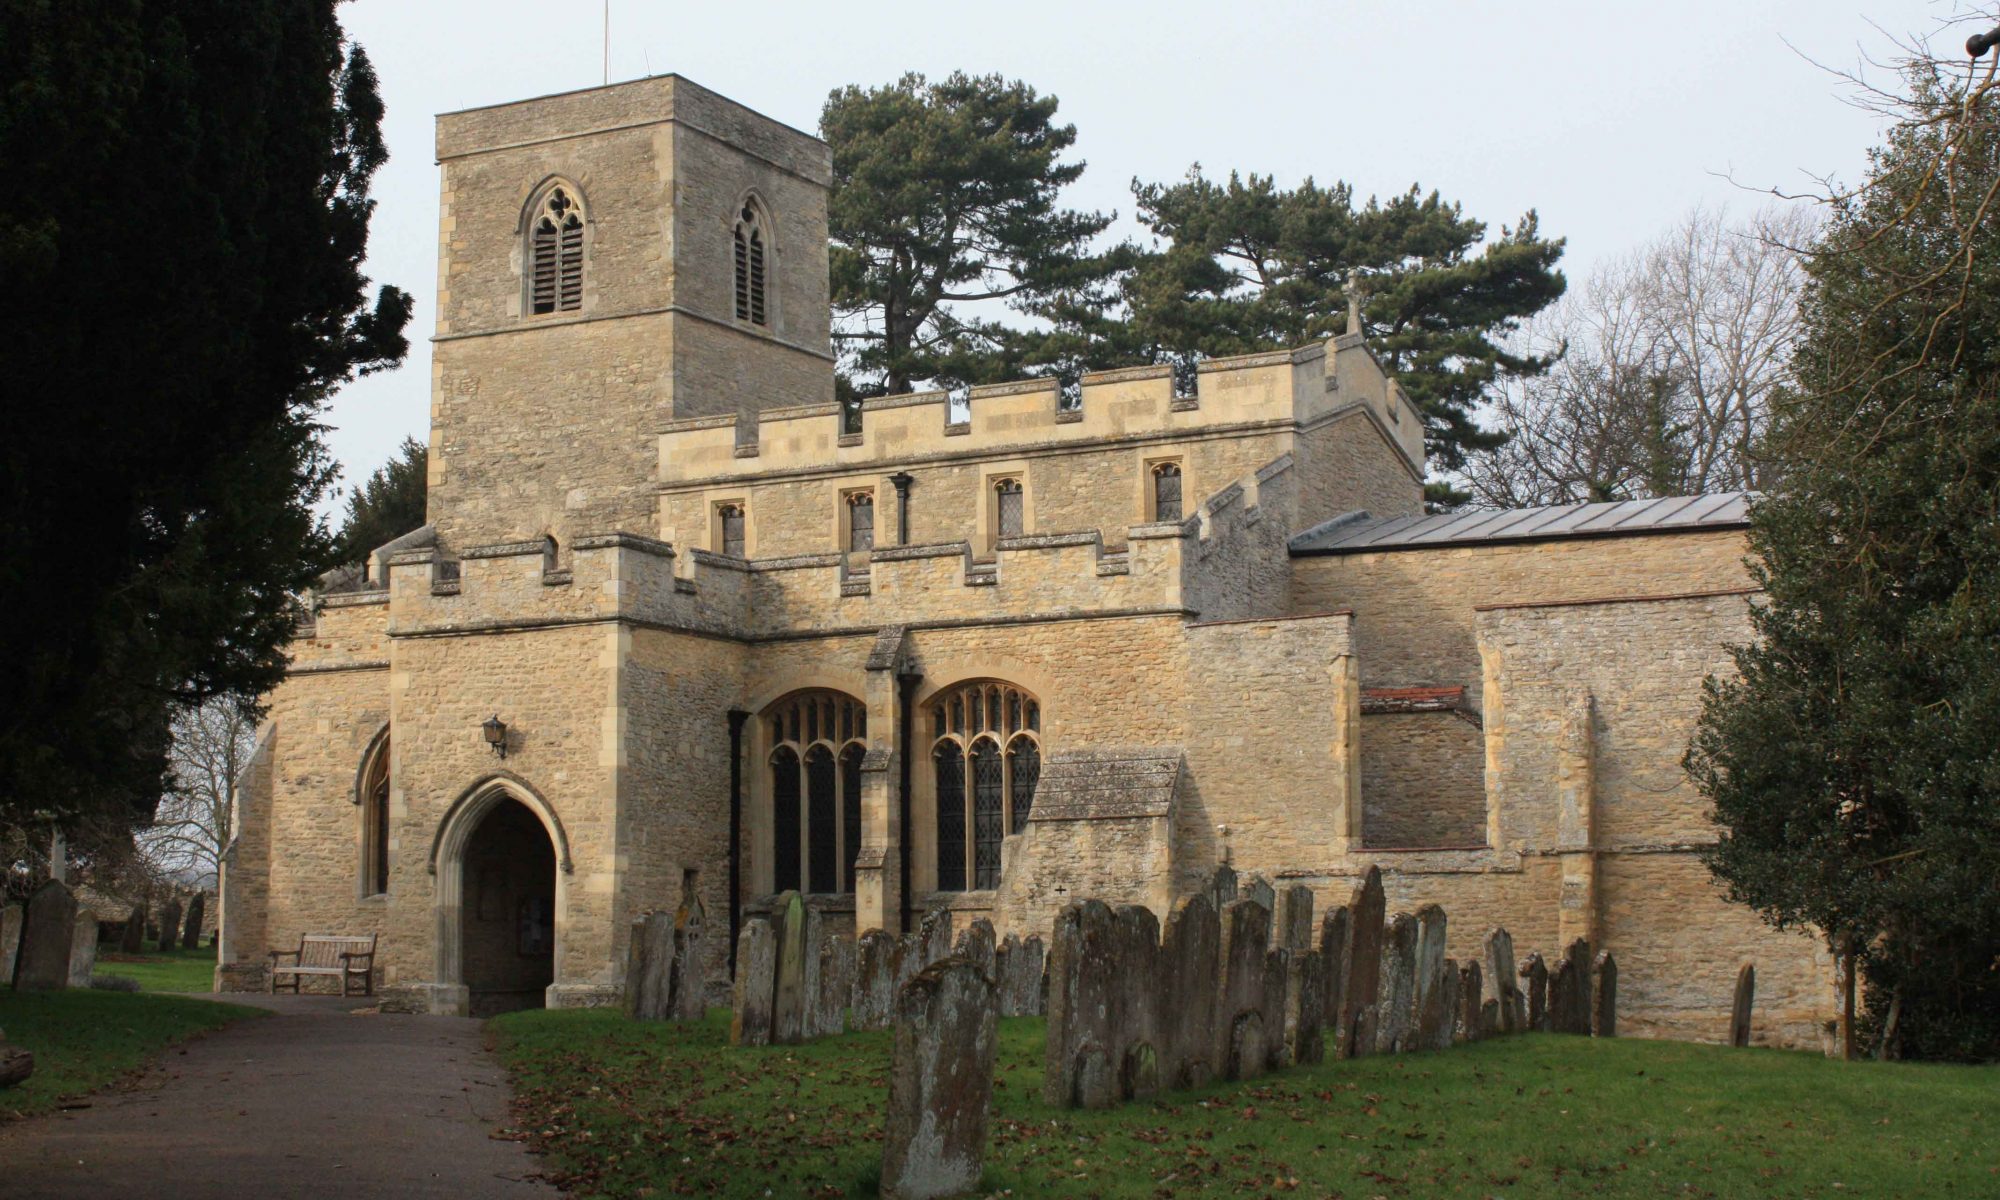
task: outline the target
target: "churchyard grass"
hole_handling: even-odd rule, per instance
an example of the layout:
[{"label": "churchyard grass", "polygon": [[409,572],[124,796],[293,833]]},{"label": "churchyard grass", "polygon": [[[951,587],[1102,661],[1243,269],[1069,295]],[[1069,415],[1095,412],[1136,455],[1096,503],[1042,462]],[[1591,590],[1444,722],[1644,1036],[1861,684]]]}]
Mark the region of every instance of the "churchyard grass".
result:
[{"label": "churchyard grass", "polygon": [[[1317,1197],[1928,1197],[2000,1195],[2000,1068],[1833,1062],[1807,1053],[1529,1034],[1426,1054],[1327,1063],[1094,1112],[1049,1109],[1039,1101],[1043,1020],[1003,1019],[985,1189],[1022,1196],[1134,1198],[1292,1194]],[[608,1011],[521,1012],[496,1019],[491,1027],[517,1087],[520,1132],[547,1154],[550,1172],[578,1198],[689,1194],[741,1197],[875,1195],[891,1039],[888,1033],[851,1034],[788,1047],[729,1049],[726,1011],[712,1010],[702,1024],[638,1023]]]},{"label": "churchyard grass", "polygon": [[76,989],[50,992],[19,992],[0,987],[0,1027],[9,1042],[35,1053],[36,1072],[21,1085],[0,1091],[0,1121],[56,1109],[62,1101],[110,1084],[171,1045],[246,1017],[266,1015],[256,1009],[189,998]]},{"label": "churchyard grass", "polygon": [[110,948],[101,948],[94,975],[129,977],[138,982],[143,992],[204,993],[213,991],[216,956],[212,945],[190,950],[154,951],[134,956],[125,955]]}]

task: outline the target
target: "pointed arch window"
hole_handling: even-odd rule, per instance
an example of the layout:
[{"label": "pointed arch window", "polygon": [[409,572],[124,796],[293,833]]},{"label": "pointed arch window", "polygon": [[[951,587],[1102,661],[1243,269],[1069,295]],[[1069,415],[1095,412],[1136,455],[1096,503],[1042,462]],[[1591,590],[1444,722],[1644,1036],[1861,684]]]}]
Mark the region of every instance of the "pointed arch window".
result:
[{"label": "pointed arch window", "polygon": [[1001,881],[1001,850],[1006,835],[1024,830],[1040,774],[1040,701],[1020,688],[998,681],[979,681],[961,685],[936,696],[930,702],[936,806],[936,889],[942,891],[997,888]]},{"label": "pointed arch window", "polygon": [[1161,523],[1178,522],[1183,519],[1182,472],[1178,463],[1165,462],[1154,465],[1151,472],[1152,492],[1152,521]]},{"label": "pointed arch window", "polygon": [[773,881],[774,891],[796,889],[822,894],[851,893],[854,887],[854,859],[860,843],[861,760],[866,750],[866,705],[841,692],[819,689],[792,694],[765,711],[765,727],[770,741]]},{"label": "pointed arch window", "polygon": [[584,214],[573,190],[566,185],[559,184],[548,189],[533,210],[529,225],[528,268],[530,312],[539,315],[580,310],[583,286],[584,258]]},{"label": "pointed arch window", "polygon": [[769,326],[769,307],[767,287],[767,266],[770,235],[762,212],[755,203],[745,203],[740,210],[734,233],[734,290],[736,319],[761,326]]},{"label": "pointed arch window", "polygon": [[374,743],[362,770],[357,801],[361,811],[361,894],[366,897],[387,893],[389,881],[389,789],[390,735],[385,731]]}]

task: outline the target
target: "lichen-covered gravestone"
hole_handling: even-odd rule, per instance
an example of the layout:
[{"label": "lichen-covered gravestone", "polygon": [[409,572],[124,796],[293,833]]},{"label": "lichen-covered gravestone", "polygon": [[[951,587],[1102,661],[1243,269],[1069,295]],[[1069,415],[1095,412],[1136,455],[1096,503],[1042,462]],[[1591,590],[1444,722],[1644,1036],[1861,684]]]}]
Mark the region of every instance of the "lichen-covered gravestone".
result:
[{"label": "lichen-covered gravestone", "polygon": [[1160,1090],[1160,982],[1158,921],[1150,909],[1139,905],[1124,905],[1115,910],[1113,920],[1113,1050],[1118,1071],[1118,1092],[1121,1099],[1147,1099]]},{"label": "lichen-covered gravestone", "polygon": [[1423,1048],[1431,1050],[1445,1050],[1452,1046],[1458,1034],[1459,1017],[1463,1010],[1461,967],[1454,959],[1446,958],[1443,962],[1442,995],[1440,999],[1444,1015],[1438,1026],[1431,1031],[1431,1039]]},{"label": "lichen-covered gravestone", "polygon": [[1527,1028],[1537,1032],[1547,1032],[1549,1028],[1548,997],[1549,972],[1543,959],[1539,952],[1532,952],[1520,970],[1521,977],[1527,980]]},{"label": "lichen-covered gravestone", "polygon": [[979,1183],[986,1140],[997,1047],[998,992],[989,976],[967,961],[954,956],[928,966],[898,993],[880,1191],[893,1200],[930,1200],[964,1194]]},{"label": "lichen-covered gravestone", "polygon": [[671,1016],[671,978],[673,963],[673,923],[666,913],[652,912],[631,923],[628,948],[625,1008],[627,1016],[636,1020],[668,1020]]},{"label": "lichen-covered gravestone", "polygon": [[190,901],[185,919],[182,943],[183,949],[198,949],[206,914],[206,904],[205,893],[197,891]]},{"label": "lichen-covered gravestone", "polygon": [[1117,1082],[1112,1055],[1115,1039],[1113,1024],[1116,984],[1114,977],[1114,915],[1100,900],[1067,903],[1056,917],[1048,964],[1049,981],[1043,1086],[1043,1102],[1054,1107],[1103,1108],[1117,1102]]},{"label": "lichen-covered gravestone", "polygon": [[22,932],[23,915],[21,906],[10,904],[0,908],[0,983],[11,983]]},{"label": "lichen-covered gravestone", "polygon": [[1376,1031],[1376,1052],[1384,1054],[1404,1052],[1411,1049],[1416,1030],[1416,959],[1418,928],[1417,920],[1409,913],[1398,913],[1393,918],[1384,945],[1378,992],[1378,1023]]},{"label": "lichen-covered gravestone", "polygon": [[1485,957],[1484,974],[1486,979],[1491,980],[1494,997],[1499,1003],[1499,1026],[1502,1033],[1516,1032],[1525,1025],[1525,1009],[1518,984],[1517,967],[1511,935],[1503,928],[1496,927],[1488,932],[1483,944]]},{"label": "lichen-covered gravestone", "polygon": [[1249,900],[1261,905],[1268,911],[1275,910],[1275,891],[1271,883],[1264,876],[1252,874],[1242,882],[1238,898]]},{"label": "lichen-covered gravestone", "polygon": [[772,1040],[774,1011],[777,939],[770,922],[760,916],[747,919],[739,933],[732,1002],[731,1045],[767,1046]]},{"label": "lichen-covered gravestone", "polygon": [[1356,890],[1349,906],[1352,935],[1349,971],[1345,984],[1341,1024],[1345,1056],[1355,1057],[1373,1053],[1373,1013],[1379,988],[1386,905],[1379,869],[1371,866]]},{"label": "lichen-covered gravestone", "polygon": [[847,1007],[854,990],[855,960],[855,946],[852,940],[843,936],[826,936],[820,942],[813,1027],[816,1036],[838,1035],[846,1031]]},{"label": "lichen-covered gravestone", "polygon": [[1616,1021],[1617,965],[1609,950],[1598,953],[1593,965],[1595,989],[1595,999],[1592,1016],[1592,1034],[1598,1037],[1616,1037]]},{"label": "lichen-covered gravestone", "polygon": [[994,927],[990,921],[982,917],[972,921],[966,930],[959,934],[953,953],[957,956],[965,958],[991,978],[995,976],[996,935]]},{"label": "lichen-covered gravestone", "polygon": [[98,923],[93,913],[81,910],[75,918],[70,948],[68,986],[72,988],[89,988],[97,953]]},{"label": "lichen-covered gravestone", "polygon": [[1203,1085],[1217,1074],[1215,1018],[1218,990],[1203,983],[1218,978],[1220,933],[1217,912],[1210,892],[1181,897],[1170,914],[1162,938],[1160,967],[1162,986],[1172,990],[1160,1013],[1166,1055],[1162,1068],[1163,1083],[1175,1088]]},{"label": "lichen-covered gravestone", "polygon": [[1351,913],[1346,906],[1336,906],[1322,917],[1319,930],[1318,949],[1322,960],[1321,973],[1323,988],[1322,1014],[1325,1026],[1335,1037],[1336,1054],[1340,1053],[1341,1023],[1346,986],[1351,964]]},{"label": "lichen-covered gravestone", "polygon": [[707,963],[703,950],[706,923],[704,905],[690,889],[673,916],[671,935],[670,1012],[672,1019],[684,1021],[700,1021],[706,1013],[708,982]]},{"label": "lichen-covered gravestone", "polygon": [[71,946],[76,922],[77,904],[70,890],[61,882],[51,879],[43,882],[30,896],[25,913],[14,981],[16,990],[63,990],[69,981]]},{"label": "lichen-covered gravestone", "polygon": [[1214,1058],[1223,1079],[1248,1079],[1262,1074],[1267,1064],[1270,1041],[1281,1037],[1281,1030],[1266,1025],[1267,1004],[1265,978],[1270,918],[1270,908],[1248,897],[1231,902],[1222,912],[1215,1024],[1216,1049]]},{"label": "lichen-covered gravestone", "polygon": [[1468,1042],[1481,1040],[1482,1032],[1481,1020],[1483,983],[1481,966],[1476,959],[1459,964],[1458,1006],[1455,1013],[1455,1040]]},{"label": "lichen-covered gravestone", "polygon": [[1323,1021],[1324,1008],[1323,957],[1316,951],[1304,948],[1288,952],[1288,975],[1285,996],[1284,1033],[1289,1059],[1293,1064],[1308,1065],[1322,1061],[1324,1054]]},{"label": "lichen-covered gravestone", "polygon": [[857,1030],[874,1030],[888,1028],[891,1022],[896,985],[897,940],[883,930],[873,928],[862,935],[857,945],[857,962],[852,1015]]},{"label": "lichen-covered gravestone", "polygon": [[777,898],[774,908],[777,947],[772,1026],[772,1043],[782,1045],[796,1044],[808,1036],[805,1026],[808,1015],[809,912],[798,892],[788,891]]},{"label": "lichen-covered gravestone", "polygon": [[1238,875],[1232,868],[1225,864],[1216,867],[1210,877],[1207,890],[1211,904],[1215,912],[1219,914],[1231,902],[1238,898]]},{"label": "lichen-covered gravestone", "polygon": [[914,970],[919,970],[933,962],[939,961],[951,954],[954,941],[953,931],[954,915],[949,909],[938,909],[926,914],[921,920],[918,932],[922,945],[921,960],[915,964]]},{"label": "lichen-covered gravestone", "polygon": [[1409,1044],[1412,1049],[1435,1049],[1449,1044],[1454,1018],[1446,998],[1445,974],[1450,968],[1444,953],[1447,939],[1447,919],[1444,910],[1435,904],[1425,904],[1416,913],[1418,932],[1416,954],[1416,1030]]},{"label": "lichen-covered gravestone", "polygon": [[1301,953],[1312,948],[1314,898],[1311,889],[1303,885],[1290,885],[1278,894],[1276,911],[1274,916],[1278,946]]}]

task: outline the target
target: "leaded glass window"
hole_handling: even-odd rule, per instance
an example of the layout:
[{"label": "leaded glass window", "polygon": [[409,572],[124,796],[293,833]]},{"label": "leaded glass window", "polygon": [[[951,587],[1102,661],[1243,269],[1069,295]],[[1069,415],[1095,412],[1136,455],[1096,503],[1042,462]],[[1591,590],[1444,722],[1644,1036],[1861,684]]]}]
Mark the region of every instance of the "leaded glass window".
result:
[{"label": "leaded glass window", "polygon": [[1032,808],[1033,796],[1038,781],[1040,765],[1040,747],[1033,738],[1024,735],[1016,737],[1010,745],[1008,755],[1011,832],[1019,833],[1024,830]]},{"label": "leaded glass window", "polygon": [[973,778],[973,842],[974,886],[980,889],[997,888],[1000,879],[1001,843],[1004,836],[1004,772],[1000,748],[991,739],[982,738],[974,744],[972,756]]},{"label": "leaded glass window", "polygon": [[717,513],[721,544],[720,552],[725,555],[738,558],[745,557],[745,513],[741,505],[725,504],[718,508]]},{"label": "leaded glass window", "polygon": [[1020,481],[1012,478],[999,480],[995,486],[996,518],[996,530],[998,538],[1012,538],[1022,536],[1024,528],[1024,495]]},{"label": "leaded glass window", "polygon": [[832,893],[840,890],[836,782],[836,770],[832,753],[822,744],[815,744],[805,755],[805,770],[808,794],[808,835],[809,891],[817,893]]},{"label": "leaded glass window", "polygon": [[849,549],[855,551],[871,550],[874,545],[874,500],[872,492],[853,492],[847,498],[849,529]]},{"label": "leaded glass window", "polygon": [[800,822],[799,803],[800,767],[798,755],[790,746],[781,746],[772,754],[772,807],[774,890],[779,892],[798,889],[800,882]]},{"label": "leaded glass window", "polygon": [[937,808],[937,888],[941,891],[961,891],[966,887],[965,839],[966,821],[965,775],[963,753],[956,741],[946,740],[940,744],[935,753]]},{"label": "leaded glass window", "polygon": [[845,893],[854,890],[853,861],[861,840],[861,761],[865,752],[866,708],[859,700],[840,692],[821,689],[792,694],[766,710],[765,719],[771,750],[772,777],[774,889],[800,888],[813,893]]},{"label": "leaded glass window", "polygon": [[1154,466],[1152,473],[1153,495],[1153,521],[1158,522],[1179,522],[1183,517],[1182,492],[1182,475],[1180,467],[1173,463],[1161,463]]},{"label": "leaded glass window", "polygon": [[1015,686],[995,681],[977,681],[957,686],[931,702],[934,743],[938,891],[999,887],[1004,838],[1024,829],[1040,774],[1039,701]]}]

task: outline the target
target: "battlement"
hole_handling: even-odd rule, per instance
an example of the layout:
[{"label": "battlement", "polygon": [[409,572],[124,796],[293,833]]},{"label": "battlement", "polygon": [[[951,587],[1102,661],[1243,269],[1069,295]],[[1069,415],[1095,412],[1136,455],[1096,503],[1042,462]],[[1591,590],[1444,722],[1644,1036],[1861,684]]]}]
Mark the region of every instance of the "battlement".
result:
[{"label": "battlement", "polygon": [[1192,394],[1180,394],[1170,366],[1148,366],[1085,374],[1066,402],[1062,385],[1050,376],[975,387],[961,394],[933,391],[864,400],[858,432],[848,432],[837,405],[828,403],[770,409],[741,417],[719,416],[668,421],[659,428],[661,489],[797,471],[912,464],[931,459],[1011,452],[1026,448],[1079,446],[1152,436],[1201,437],[1264,427],[1308,425],[1354,405],[1366,407],[1414,469],[1422,469],[1422,421],[1413,403],[1356,336],[1337,338],[1295,349],[1210,360],[1198,365]]}]

